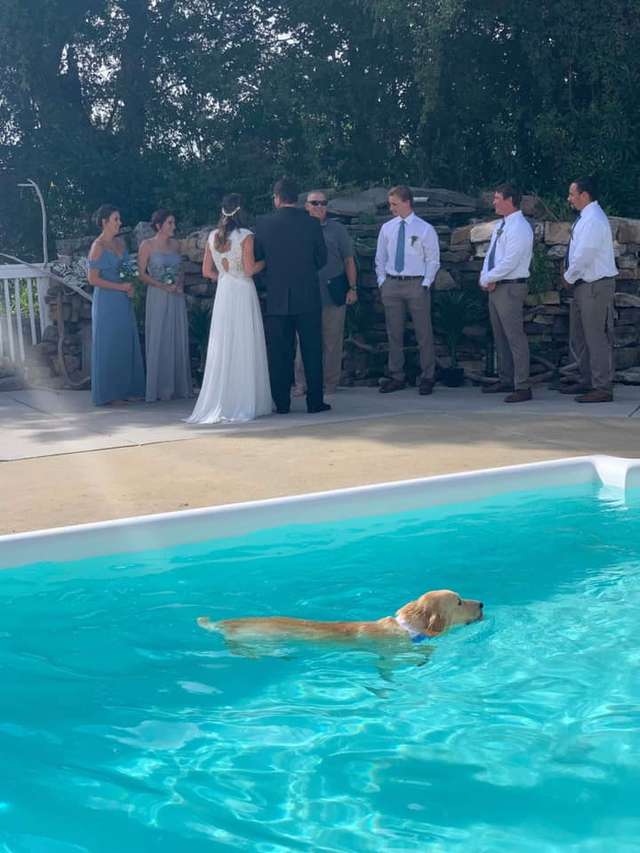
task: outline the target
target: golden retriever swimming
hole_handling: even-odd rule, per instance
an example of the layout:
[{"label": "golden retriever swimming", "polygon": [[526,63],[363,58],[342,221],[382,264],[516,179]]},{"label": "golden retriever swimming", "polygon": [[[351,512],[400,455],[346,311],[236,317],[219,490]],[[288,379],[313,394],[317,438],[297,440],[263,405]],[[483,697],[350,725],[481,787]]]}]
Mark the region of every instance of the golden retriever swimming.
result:
[{"label": "golden retriever swimming", "polygon": [[376,621],[317,621],[285,617],[254,617],[231,619],[213,622],[207,617],[198,617],[197,622],[203,629],[222,633],[226,639],[237,641],[265,638],[294,638],[311,641],[399,641],[415,643],[437,636],[452,627],[471,623],[483,619],[483,602],[461,598],[457,593],[450,590],[438,590],[428,592],[397,610],[395,616],[387,616]]}]

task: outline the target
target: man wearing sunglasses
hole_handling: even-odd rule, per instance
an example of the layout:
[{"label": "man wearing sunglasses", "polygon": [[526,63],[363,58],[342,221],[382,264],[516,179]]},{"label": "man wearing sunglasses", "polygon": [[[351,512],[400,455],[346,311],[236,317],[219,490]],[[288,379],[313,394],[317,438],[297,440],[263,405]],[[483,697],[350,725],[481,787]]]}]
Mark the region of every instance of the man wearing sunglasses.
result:
[{"label": "man wearing sunglasses", "polygon": [[[341,376],[346,306],[357,302],[357,274],[352,240],[345,226],[336,220],[327,217],[327,196],[322,190],[314,190],[308,193],[305,207],[310,216],[317,220],[321,226],[328,254],[327,263],[318,273],[322,306],[323,367],[325,394],[334,394]],[[294,396],[300,396],[305,393],[306,383],[299,348],[296,359]]]}]

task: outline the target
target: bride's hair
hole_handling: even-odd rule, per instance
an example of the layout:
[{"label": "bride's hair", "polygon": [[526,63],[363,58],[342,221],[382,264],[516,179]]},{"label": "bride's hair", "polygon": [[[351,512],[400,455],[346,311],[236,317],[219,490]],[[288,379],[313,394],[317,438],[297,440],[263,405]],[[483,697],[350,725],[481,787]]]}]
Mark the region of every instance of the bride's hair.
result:
[{"label": "bride's hair", "polygon": [[235,230],[245,227],[246,218],[242,203],[242,197],[236,193],[231,193],[223,197],[221,216],[218,223],[214,239],[214,245],[217,250],[222,252],[228,249],[229,236]]}]

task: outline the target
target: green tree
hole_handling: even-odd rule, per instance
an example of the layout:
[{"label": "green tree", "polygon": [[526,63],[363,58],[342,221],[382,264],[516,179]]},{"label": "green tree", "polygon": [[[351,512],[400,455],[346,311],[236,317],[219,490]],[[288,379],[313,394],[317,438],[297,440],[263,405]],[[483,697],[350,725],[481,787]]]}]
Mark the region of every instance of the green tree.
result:
[{"label": "green tree", "polygon": [[39,223],[31,200],[18,195],[14,184],[31,176],[45,189],[55,233],[86,232],[89,213],[105,200],[119,204],[127,222],[145,217],[159,204],[170,204],[187,224],[213,220],[223,191],[239,189],[258,210],[270,204],[269,186],[283,171],[295,174],[306,186],[407,181],[469,191],[509,177],[549,197],[562,197],[572,176],[596,172],[601,178],[603,198],[612,212],[634,214],[640,171],[640,106],[633,94],[640,83],[638,0],[488,0],[261,0],[254,4],[229,0],[0,0],[0,171],[4,191],[0,197],[0,240],[5,247],[25,246],[37,257]]}]

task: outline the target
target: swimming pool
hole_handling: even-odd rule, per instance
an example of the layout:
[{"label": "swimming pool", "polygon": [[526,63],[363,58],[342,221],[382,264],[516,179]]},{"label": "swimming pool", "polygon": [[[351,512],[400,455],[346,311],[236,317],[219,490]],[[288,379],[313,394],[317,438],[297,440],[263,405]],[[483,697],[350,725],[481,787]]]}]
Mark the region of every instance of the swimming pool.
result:
[{"label": "swimming pool", "polygon": [[[640,606],[640,464],[602,456],[252,504],[0,539],[0,590],[4,604],[0,643],[0,840],[7,851],[201,851],[222,850],[407,851],[629,851],[637,849],[640,734],[638,619]],[[427,663],[411,650],[385,668],[371,651],[277,642],[253,656],[232,656],[220,637],[197,629],[195,617],[284,614],[323,619],[365,619],[382,617],[429,588],[449,587],[485,601],[486,619],[432,641]]]}]

